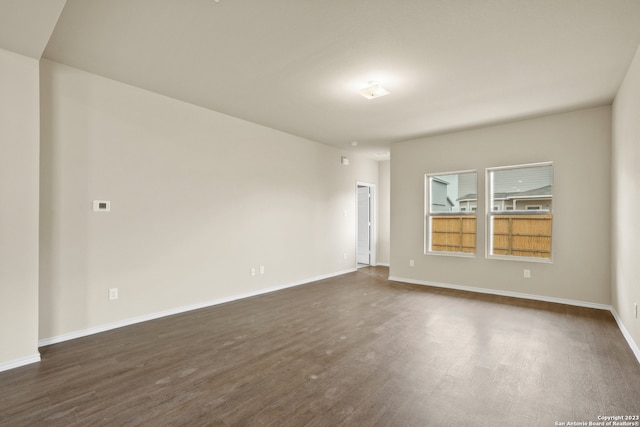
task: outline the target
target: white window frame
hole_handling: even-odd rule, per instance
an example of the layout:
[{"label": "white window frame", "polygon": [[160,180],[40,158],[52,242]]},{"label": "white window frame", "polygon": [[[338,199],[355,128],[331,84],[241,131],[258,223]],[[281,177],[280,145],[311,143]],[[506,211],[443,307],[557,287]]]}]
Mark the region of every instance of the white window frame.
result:
[{"label": "white window frame", "polygon": [[[553,161],[543,162],[487,168],[485,171],[485,205],[487,208],[485,212],[486,216],[486,239],[485,257],[488,259],[493,259],[542,263],[553,263],[553,253],[554,255],[553,244],[554,228],[555,222],[552,217],[551,226],[551,252],[549,258],[519,256],[513,255],[493,254],[493,226],[492,217],[498,216],[507,211],[493,211],[493,197],[491,172],[500,170],[530,168],[548,166],[553,166]],[[553,208],[550,210],[542,210],[538,211],[526,210],[509,210],[509,215],[520,214],[532,215],[541,214],[551,214],[553,217]],[[553,176],[552,178],[552,189],[553,187]]]},{"label": "white window frame", "polygon": [[[478,172],[475,168],[471,170],[464,170],[425,174],[425,201],[424,210],[425,208],[424,236],[423,240],[424,244],[424,253],[427,255],[438,255],[471,258],[477,257],[478,253],[478,217],[477,206],[465,211],[453,212],[431,212],[431,179],[438,176],[471,173],[476,174],[476,197],[479,197],[478,188]],[[453,215],[458,216],[464,216],[475,217],[476,221],[475,239],[476,243],[475,251],[472,253],[464,252],[444,251],[432,250],[431,217],[436,216],[440,217]]]}]

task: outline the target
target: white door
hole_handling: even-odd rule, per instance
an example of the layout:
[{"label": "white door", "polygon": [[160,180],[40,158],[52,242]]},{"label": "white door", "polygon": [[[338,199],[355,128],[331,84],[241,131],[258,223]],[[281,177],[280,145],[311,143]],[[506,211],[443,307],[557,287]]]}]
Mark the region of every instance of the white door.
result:
[{"label": "white door", "polygon": [[357,191],[358,218],[357,235],[357,263],[370,265],[371,247],[371,223],[370,200],[370,187],[366,186],[358,186]]}]

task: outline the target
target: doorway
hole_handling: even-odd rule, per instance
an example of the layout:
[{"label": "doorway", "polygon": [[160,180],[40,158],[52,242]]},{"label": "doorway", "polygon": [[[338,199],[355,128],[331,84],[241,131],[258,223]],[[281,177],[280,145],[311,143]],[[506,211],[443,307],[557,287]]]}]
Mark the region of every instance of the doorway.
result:
[{"label": "doorway", "polygon": [[356,258],[358,267],[362,267],[372,265],[376,265],[375,260],[374,216],[375,208],[375,185],[361,182],[357,182],[356,189],[357,194],[356,237]]}]

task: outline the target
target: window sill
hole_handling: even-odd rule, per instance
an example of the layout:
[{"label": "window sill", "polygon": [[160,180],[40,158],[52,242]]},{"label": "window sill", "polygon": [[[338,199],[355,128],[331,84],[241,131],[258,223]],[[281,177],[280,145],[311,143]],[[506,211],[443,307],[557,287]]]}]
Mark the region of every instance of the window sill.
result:
[{"label": "window sill", "polygon": [[424,253],[426,254],[424,255],[429,255],[444,256],[450,257],[471,258],[477,258],[477,253],[454,252],[444,251],[428,251]]},{"label": "window sill", "polygon": [[499,260],[514,261],[549,264],[553,264],[552,258],[527,257],[520,256],[498,255],[487,255],[486,258],[489,259]]}]

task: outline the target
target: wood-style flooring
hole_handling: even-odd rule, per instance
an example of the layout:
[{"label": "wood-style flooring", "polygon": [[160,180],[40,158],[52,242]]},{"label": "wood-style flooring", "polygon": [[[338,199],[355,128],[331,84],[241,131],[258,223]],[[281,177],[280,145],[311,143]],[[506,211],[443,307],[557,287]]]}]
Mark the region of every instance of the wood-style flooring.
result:
[{"label": "wood-style flooring", "polygon": [[0,373],[0,426],[12,426],[504,426],[554,426],[569,422],[597,422],[599,416],[640,415],[640,366],[609,312],[600,310],[397,283],[387,280],[387,268],[369,267],[342,276],[213,307],[151,321],[41,348],[42,362]]}]

